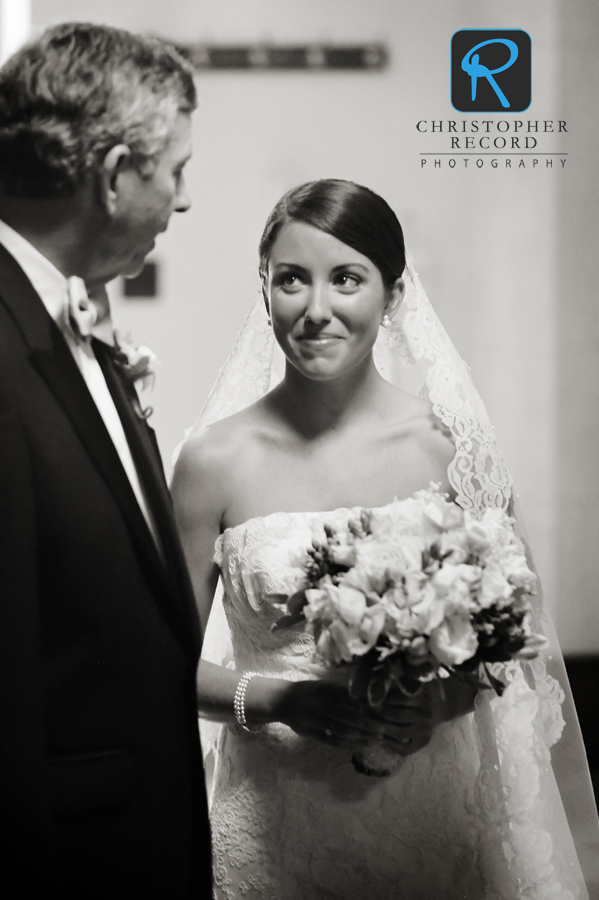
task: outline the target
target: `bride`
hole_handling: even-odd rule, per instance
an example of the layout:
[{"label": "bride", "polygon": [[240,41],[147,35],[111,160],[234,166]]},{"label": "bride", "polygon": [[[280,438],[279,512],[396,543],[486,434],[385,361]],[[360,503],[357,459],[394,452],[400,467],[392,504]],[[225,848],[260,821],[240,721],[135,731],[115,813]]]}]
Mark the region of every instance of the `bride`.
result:
[{"label": "bride", "polygon": [[[296,630],[270,630],[301,575],[299,553],[351,507],[381,507],[436,482],[459,504],[477,513],[489,504],[513,510],[510,483],[482,403],[406,260],[401,227],[390,207],[374,192],[345,180],[306,183],[283,197],[269,218],[260,245],[260,267],[268,324],[255,308],[196,428],[183,447],[172,480],[173,497],[203,625],[207,626],[219,573],[224,585],[223,603],[231,633],[234,668],[203,659],[198,670],[199,715],[228,726],[220,730],[212,807],[216,898],[384,900],[510,900],[517,897],[568,899],[589,897],[551,767],[549,748],[563,734],[562,687],[546,670],[544,660],[499,665],[496,672],[509,687],[501,698],[451,682],[443,697],[433,682],[415,698],[393,693],[379,714],[349,698],[347,687],[314,661],[312,639]],[[352,751],[377,741],[404,759],[389,778],[372,778],[355,770]],[[275,387],[269,357],[273,334],[286,359],[283,378]],[[221,655],[208,632],[207,655],[221,663]]]}]

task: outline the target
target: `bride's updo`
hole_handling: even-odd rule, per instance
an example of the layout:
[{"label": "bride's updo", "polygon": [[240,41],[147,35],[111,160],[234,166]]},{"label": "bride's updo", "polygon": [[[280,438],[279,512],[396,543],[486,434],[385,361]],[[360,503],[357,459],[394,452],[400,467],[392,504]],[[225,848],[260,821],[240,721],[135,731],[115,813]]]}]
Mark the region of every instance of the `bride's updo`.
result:
[{"label": "bride's updo", "polygon": [[269,254],[282,226],[291,221],[303,222],[331,235],[365,256],[374,263],[380,272],[386,289],[391,290],[398,278],[402,276],[405,266],[405,247],[402,229],[396,215],[384,199],[368,188],[343,179],[325,179],[306,183],[290,191],[281,198],[268,218],[259,246],[259,258],[260,274],[265,288],[267,283]]}]

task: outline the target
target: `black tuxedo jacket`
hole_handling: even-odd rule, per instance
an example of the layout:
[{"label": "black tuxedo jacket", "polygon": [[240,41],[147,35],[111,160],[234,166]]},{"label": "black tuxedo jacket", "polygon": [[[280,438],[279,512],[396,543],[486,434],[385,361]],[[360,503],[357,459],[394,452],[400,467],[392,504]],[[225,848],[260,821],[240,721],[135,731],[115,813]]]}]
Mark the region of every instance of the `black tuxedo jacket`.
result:
[{"label": "black tuxedo jacket", "polygon": [[109,434],[64,339],[13,256],[0,246],[0,814],[4,835],[0,847],[0,893],[3,897],[142,898],[148,900],[210,897],[210,844],[195,700],[195,672],[200,646],[200,635],[191,588],[175,526],[153,432],[132,408],[130,388],[101,344],[93,344],[117,408],[160,535],[164,558],[160,557]]}]

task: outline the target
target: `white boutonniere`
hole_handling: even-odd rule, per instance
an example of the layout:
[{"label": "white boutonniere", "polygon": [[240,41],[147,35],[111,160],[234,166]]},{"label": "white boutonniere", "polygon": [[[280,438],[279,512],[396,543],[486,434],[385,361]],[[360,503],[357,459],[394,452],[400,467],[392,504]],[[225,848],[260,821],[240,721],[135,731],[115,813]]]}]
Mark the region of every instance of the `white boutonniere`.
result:
[{"label": "white boutonniere", "polygon": [[142,391],[153,388],[156,371],[160,363],[157,357],[150,348],[144,345],[136,345],[133,340],[131,334],[124,335],[116,329],[114,335],[115,358],[121,370],[132,384]]},{"label": "white boutonniere", "polygon": [[153,412],[152,406],[142,407],[139,397],[139,393],[153,387],[154,383],[156,370],[160,363],[155,354],[146,345],[136,345],[130,334],[123,335],[120,331],[114,330],[112,336],[114,342],[111,347],[111,351],[115,365],[131,386],[129,398],[137,415],[141,418],[147,420]]},{"label": "white boutonniere", "polygon": [[147,419],[153,411],[151,407],[142,408],[137,393],[153,387],[159,360],[149,347],[135,344],[130,333],[125,334],[114,328],[111,316],[109,299],[105,284],[88,293],[84,280],[76,276],[68,278],[68,300],[66,314],[69,327],[75,340],[87,344],[93,338],[103,343],[108,349],[115,365],[133,389],[128,394],[137,415],[141,418]]}]

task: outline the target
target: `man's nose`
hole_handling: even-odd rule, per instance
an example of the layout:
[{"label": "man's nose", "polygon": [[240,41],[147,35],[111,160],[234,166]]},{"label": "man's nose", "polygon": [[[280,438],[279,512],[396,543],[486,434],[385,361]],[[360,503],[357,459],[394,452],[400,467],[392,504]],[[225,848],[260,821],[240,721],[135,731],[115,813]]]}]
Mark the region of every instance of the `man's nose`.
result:
[{"label": "man's nose", "polygon": [[185,212],[191,207],[191,198],[187,189],[187,185],[182,175],[181,178],[177,193],[175,205],[175,211],[180,212]]}]

